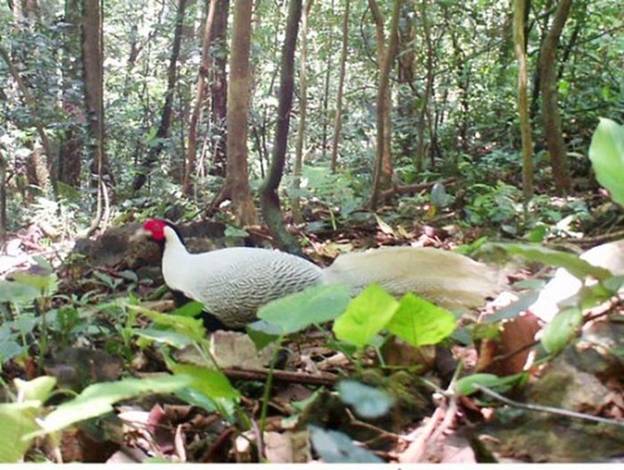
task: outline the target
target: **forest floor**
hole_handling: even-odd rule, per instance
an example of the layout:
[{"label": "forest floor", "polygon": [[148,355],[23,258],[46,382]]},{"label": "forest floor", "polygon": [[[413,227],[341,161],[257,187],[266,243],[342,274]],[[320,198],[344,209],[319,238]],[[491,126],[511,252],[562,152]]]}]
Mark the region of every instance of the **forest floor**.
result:
[{"label": "forest floor", "polygon": [[[25,459],[88,462],[306,462],[318,459],[329,461],[449,462],[619,462],[624,442],[624,307],[619,296],[585,311],[580,326],[573,331],[573,339],[557,354],[546,354],[535,334],[543,330],[544,320],[527,309],[553,271],[515,263],[503,268],[509,287],[480,311],[460,320],[460,334],[436,346],[415,348],[395,339],[365,355],[357,365],[328,339],[328,332],[314,328],[290,337],[283,347],[287,351],[267,388],[272,350],[257,352],[246,334],[220,331],[211,335],[211,351],[240,395],[239,410],[227,419],[209,406],[201,407],[164,393],[117,401],[113,412],[65,429],[58,440],[38,438]],[[168,312],[176,307],[160,283],[155,253],[136,257],[126,232],[115,240],[118,254],[91,246],[86,253],[106,253],[106,258],[90,259],[84,252],[77,254],[72,241],[49,243],[40,228],[33,225],[9,237],[0,260],[0,276],[12,278],[15,271],[36,274],[48,268],[55,276],[54,294],[36,304],[36,312],[21,314],[22,324],[0,348],[3,357],[2,378],[7,385],[17,378],[31,380],[43,374],[55,377],[60,388],[79,392],[93,383],[118,380],[122,376],[148,378],[167,369],[168,360],[160,345],[139,336],[127,339],[127,313],[113,307],[117,300],[137,297],[151,311]],[[337,229],[318,224],[315,231],[291,228],[306,242],[306,254],[321,264],[328,264],[340,253],[386,245],[412,245],[451,249],[480,238],[480,230],[460,228],[456,214],[447,213],[426,224],[388,224],[380,217]],[[335,391],[351,379],[389,391],[394,401],[388,414],[370,419],[361,415]],[[499,375],[490,388],[485,382],[471,393],[456,393],[458,378],[474,373]],[[33,314],[48,310],[48,345],[41,344],[42,325]],[[175,354],[176,359],[197,362],[192,352],[181,348]],[[249,231],[255,241],[270,239],[270,235],[258,227]],[[138,316],[132,330],[149,327],[149,319]],[[585,236],[585,248],[607,240]],[[53,408],[60,400],[54,394],[45,404]],[[511,377],[510,386],[501,388],[500,377]],[[314,215],[317,222],[328,219],[322,211]],[[22,346],[13,354],[6,344]]]}]

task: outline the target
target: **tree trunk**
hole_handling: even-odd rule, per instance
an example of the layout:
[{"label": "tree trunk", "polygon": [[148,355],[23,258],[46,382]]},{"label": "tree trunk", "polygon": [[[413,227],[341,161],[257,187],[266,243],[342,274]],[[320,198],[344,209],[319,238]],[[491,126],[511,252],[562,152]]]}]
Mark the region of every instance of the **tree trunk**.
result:
[{"label": "tree trunk", "polygon": [[539,108],[539,97],[541,86],[541,68],[539,65],[541,62],[541,52],[547,33],[547,29],[551,13],[551,8],[554,0],[546,0],[544,7],[544,14],[540,15],[541,19],[542,19],[540,27],[540,45],[537,59],[538,65],[535,69],[532,78],[532,88],[530,108],[530,120],[534,120]]},{"label": "tree trunk", "polygon": [[570,11],[572,0],[559,0],[552,24],[545,38],[540,55],[540,66],[543,120],[546,143],[550,156],[554,180],[557,192],[561,194],[566,193],[571,189],[571,181],[567,166],[567,152],[562,133],[561,119],[558,105],[556,55],[557,45]]},{"label": "tree trunk", "polygon": [[415,37],[415,31],[413,27],[413,22],[409,16],[411,12],[411,4],[407,4],[401,11],[401,20],[399,26],[399,37],[398,76],[399,90],[398,95],[397,114],[399,117],[399,135],[397,139],[401,155],[407,159],[413,159],[414,155],[414,144],[415,136],[413,130],[413,124],[417,118],[415,111],[415,107],[417,96],[414,84],[414,67],[416,55],[414,45]]},{"label": "tree trunk", "polygon": [[165,141],[169,135],[173,105],[174,92],[176,87],[177,71],[177,63],[180,52],[183,29],[183,25],[187,0],[178,0],[175,29],[170,59],[167,76],[167,87],[161,115],[161,121],[156,134],[157,143],[150,149],[147,156],[138,169],[133,182],[133,190],[138,191],[143,187],[147,180],[147,176],[158,159],[165,146]]},{"label": "tree trunk", "polygon": [[330,167],[332,173],[336,173],[337,165],[338,148],[342,124],[342,104],[344,88],[344,83],[346,72],[346,64],[348,45],[348,30],[349,20],[350,0],[346,0],[343,19],[342,36],[342,46],[340,62],[339,77],[339,81],[337,97],[335,118]]},{"label": "tree trunk", "polygon": [[301,223],[303,220],[300,205],[300,197],[297,193],[300,189],[300,182],[302,173],[304,154],[303,153],[305,142],[307,107],[307,47],[308,17],[314,0],[307,0],[301,19],[301,26],[302,30],[301,37],[300,70],[300,114],[299,118],[294,169],[293,190],[296,194],[291,197],[291,203],[293,219],[295,223]]},{"label": "tree trunk", "polygon": [[219,176],[226,176],[226,126],[227,104],[227,75],[226,71],[228,50],[227,43],[227,32],[229,5],[230,0],[218,0],[219,7],[216,11],[211,34],[212,63],[211,67],[212,77],[210,83],[211,105],[211,120],[212,130],[211,135],[213,160],[212,173]]},{"label": "tree trunk", "polygon": [[[390,142],[389,121],[390,111],[388,95],[389,91],[389,77],[391,68],[395,58],[398,40],[398,25],[402,0],[394,0],[388,46],[385,50],[379,48],[383,43],[383,19],[375,0],[369,0],[369,5],[374,16],[377,27],[378,56],[382,59],[379,64],[379,82],[377,94],[377,145],[373,184],[370,206],[373,211],[377,209],[380,194],[383,189],[384,175],[389,169],[384,165],[391,165]],[[378,53],[383,50],[383,54]]]},{"label": "tree trunk", "polygon": [[[81,164],[81,152],[83,145],[80,122],[84,121],[84,90],[81,86],[83,82],[79,65],[81,56],[80,35],[80,9],[79,0],[65,0],[65,21],[67,25],[64,29],[62,80],[62,106],[65,113],[71,118],[62,137],[58,160],[58,180],[74,188],[80,187]],[[78,98],[73,90],[77,83],[81,84],[80,94]]]},{"label": "tree trunk", "polygon": [[[325,161],[327,152],[328,126],[330,119],[328,115],[328,108],[329,96],[330,82],[332,63],[332,56],[334,39],[333,30],[331,22],[328,22],[328,30],[329,40],[328,49],[329,53],[327,55],[325,66],[324,89],[323,93],[322,108],[322,160]],[[333,15],[334,7],[334,0],[331,0],[331,12]]]},{"label": "tree trunk", "polygon": [[36,130],[47,158],[51,160],[52,156],[51,146],[46,132],[41,121],[40,122],[38,107],[36,101],[25,82],[22,79],[17,69],[11,60],[8,52],[0,44],[0,57],[6,64],[8,69],[16,84],[31,115]]},{"label": "tree trunk", "polygon": [[261,189],[260,196],[263,218],[274,236],[279,247],[288,252],[300,254],[301,250],[296,239],[286,231],[280,205],[279,197],[277,192],[284,170],[293,93],[294,77],[294,58],[300,19],[302,11],[302,0],[290,0],[280,66],[280,85],[276,129],[271,164],[266,178]]},{"label": "tree trunk", "polygon": [[[102,6],[99,0],[83,0],[82,33],[82,58],[85,87],[85,101],[88,119],[89,141],[89,146],[91,150],[92,160],[90,172],[97,177],[91,181],[91,187],[97,190],[96,211],[87,234],[92,234],[102,223],[107,224],[109,213],[109,190],[114,184],[109,168],[105,150],[103,91],[103,45]],[[107,174],[108,181],[104,181]]]},{"label": "tree trunk", "polygon": [[253,0],[237,0],[234,5],[234,14],[230,61],[230,74],[228,86],[227,129],[227,169],[226,180],[222,194],[230,196],[238,225],[250,225],[256,223],[256,214],[248,179],[247,147],[249,103],[250,99],[250,49],[252,10]]},{"label": "tree trunk", "polygon": [[531,124],[529,116],[527,86],[528,79],[527,62],[527,55],[525,43],[525,13],[528,6],[527,0],[514,0],[514,19],[513,23],[515,52],[518,62],[518,107],[522,145],[523,192],[526,203],[533,197],[533,163],[532,158],[533,148],[531,130]]},{"label": "tree trunk", "polygon": [[190,120],[186,160],[182,188],[183,194],[190,195],[192,191],[192,183],[191,185],[192,174],[195,169],[196,160],[197,138],[198,124],[201,120],[202,112],[204,106],[205,90],[205,79],[210,69],[210,41],[217,0],[210,0],[204,27],[204,33],[202,43],[202,55],[197,78],[196,95]]},{"label": "tree trunk", "polygon": [[426,3],[422,0],[419,4],[420,13],[426,45],[426,78],[425,89],[422,97],[418,123],[417,134],[416,168],[418,172],[423,171],[426,152],[425,131],[427,127],[427,121],[431,124],[429,108],[429,101],[433,92],[434,67],[433,64],[434,48],[431,36],[431,32],[426,9]]}]

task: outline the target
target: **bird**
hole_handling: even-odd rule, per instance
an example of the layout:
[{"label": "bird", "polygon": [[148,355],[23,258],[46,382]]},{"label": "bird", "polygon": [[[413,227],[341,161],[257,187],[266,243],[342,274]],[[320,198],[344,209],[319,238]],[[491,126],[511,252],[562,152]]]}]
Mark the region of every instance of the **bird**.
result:
[{"label": "bird", "polygon": [[494,295],[498,289],[498,276],[494,270],[465,256],[446,250],[416,247],[390,247],[340,255],[328,268],[322,268],[303,258],[279,250],[250,247],[234,247],[193,254],[188,252],[184,240],[176,226],[167,220],[153,218],[145,221],[139,232],[162,246],[163,252],[161,264],[164,281],[169,288],[203,304],[205,311],[216,317],[227,329],[241,329],[255,320],[258,309],[269,302],[320,284],[344,284],[355,296],[370,284],[376,283],[391,294],[398,297],[411,291],[444,308],[455,310],[463,310],[481,306],[486,298]]}]

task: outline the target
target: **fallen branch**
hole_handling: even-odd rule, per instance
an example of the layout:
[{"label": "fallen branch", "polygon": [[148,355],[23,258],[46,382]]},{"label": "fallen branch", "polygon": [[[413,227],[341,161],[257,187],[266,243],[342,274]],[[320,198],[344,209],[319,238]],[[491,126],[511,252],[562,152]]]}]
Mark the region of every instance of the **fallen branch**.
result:
[{"label": "fallen branch", "polygon": [[512,407],[537,412],[542,412],[560,416],[562,416],[600,423],[614,425],[624,427],[624,421],[622,422],[606,418],[554,407],[532,404],[526,404],[509,399],[486,387],[480,384],[475,384],[475,387],[486,395]]},{"label": "fallen branch", "polygon": [[[278,370],[273,370],[273,379],[285,382],[307,384],[315,385],[332,386],[338,381],[339,377],[333,374],[325,373],[317,375],[303,373]],[[262,381],[267,379],[269,375],[269,370],[257,369],[224,368],[223,371],[225,375],[232,379],[247,380],[255,380]]]},{"label": "fallen branch", "polygon": [[401,186],[397,185],[381,193],[382,198],[386,199],[396,194],[405,194],[414,193],[423,190],[432,188],[435,184],[439,183],[444,185],[448,185],[454,183],[456,178],[451,177],[443,180],[427,182],[418,183],[414,184]]}]

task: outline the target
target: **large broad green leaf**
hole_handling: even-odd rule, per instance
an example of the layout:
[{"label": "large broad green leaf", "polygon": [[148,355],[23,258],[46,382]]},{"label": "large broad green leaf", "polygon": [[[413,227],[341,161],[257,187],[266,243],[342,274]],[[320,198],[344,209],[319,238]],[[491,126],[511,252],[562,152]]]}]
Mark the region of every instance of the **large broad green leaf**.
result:
[{"label": "large broad green leaf", "polygon": [[134,305],[128,305],[128,308],[135,310],[153,320],[154,323],[158,325],[170,328],[178,333],[186,336],[193,341],[200,341],[205,339],[205,331],[202,320],[189,317],[170,314],[165,314]]},{"label": "large broad green leaf", "polygon": [[337,338],[362,348],[370,343],[373,339],[386,325],[397,311],[399,304],[390,294],[377,285],[374,284],[368,287],[349,303],[346,312],[335,321],[333,330]]},{"label": "large broad green leaf", "polygon": [[352,406],[357,414],[362,417],[371,419],[378,418],[385,415],[390,409],[394,401],[392,397],[386,392],[377,388],[369,386],[353,380],[344,380],[339,383],[337,387],[341,400],[345,403]]},{"label": "large broad green leaf", "polygon": [[580,258],[575,254],[549,249],[536,244],[496,243],[491,246],[502,249],[510,254],[520,256],[528,260],[545,264],[564,268],[577,278],[583,279],[589,275],[599,280],[605,280],[611,277],[612,273],[608,270],[600,267],[595,266]]},{"label": "large broad green leaf", "polygon": [[32,437],[25,437],[39,429],[39,427],[36,422],[36,418],[41,411],[41,402],[37,400],[17,403],[8,403],[0,404],[0,463],[13,463],[18,462],[29,448],[32,442]]},{"label": "large broad green leaf", "polygon": [[311,441],[314,448],[324,462],[329,463],[384,463],[380,458],[368,451],[355,445],[350,437],[343,433],[337,431],[327,430],[311,425],[309,427]]},{"label": "large broad green leaf", "polygon": [[239,393],[231,384],[228,378],[221,372],[217,370],[194,365],[182,364],[171,364],[170,367],[176,375],[183,375],[188,377],[192,380],[190,386],[208,397],[212,399],[224,398],[233,400],[239,398]]},{"label": "large broad green leaf", "polygon": [[27,302],[32,301],[40,296],[39,290],[31,286],[16,282],[1,280],[0,283],[0,302]]},{"label": "large broad green leaf", "polygon": [[455,392],[461,395],[470,395],[475,393],[479,390],[477,386],[482,385],[488,388],[503,392],[510,389],[517,383],[525,379],[525,375],[521,373],[505,377],[499,377],[493,374],[481,373],[477,373],[462,378],[457,381],[455,385]]},{"label": "large broad green leaf", "polygon": [[308,288],[301,292],[289,295],[269,303],[261,308],[258,313],[259,318],[280,327],[284,335],[300,331],[313,324],[320,324],[334,319],[344,312],[350,300],[349,290],[343,285],[320,285]]},{"label": "large broad green leaf", "polygon": [[43,402],[47,399],[56,384],[57,380],[55,377],[47,376],[41,376],[30,381],[25,381],[18,378],[14,379],[14,383],[18,392],[19,401],[25,401],[36,400]]},{"label": "large broad green leaf", "polygon": [[417,347],[419,346],[437,344],[443,339],[449,336],[455,330],[456,324],[456,319],[452,313],[410,293],[404,296],[401,300],[398,309],[386,327],[389,331],[410,344]]},{"label": "large broad green leaf", "polygon": [[163,375],[161,376],[141,379],[131,378],[125,379],[115,382],[98,383],[87,387],[75,398],[62,404],[40,421],[42,431],[35,434],[42,434],[57,431],[77,422],[102,415],[113,410],[113,403],[140,395],[150,393],[170,393],[190,385],[193,379],[186,375]]},{"label": "large broad green leaf", "polygon": [[609,191],[613,200],[624,206],[624,127],[609,119],[601,118],[598,126],[593,135],[589,151],[589,157],[596,175],[598,182]]},{"label": "large broad green leaf", "polygon": [[562,350],[569,342],[575,334],[577,329],[581,323],[583,316],[582,312],[579,308],[573,307],[560,311],[544,328],[541,340],[542,344],[547,352],[554,354]]}]

